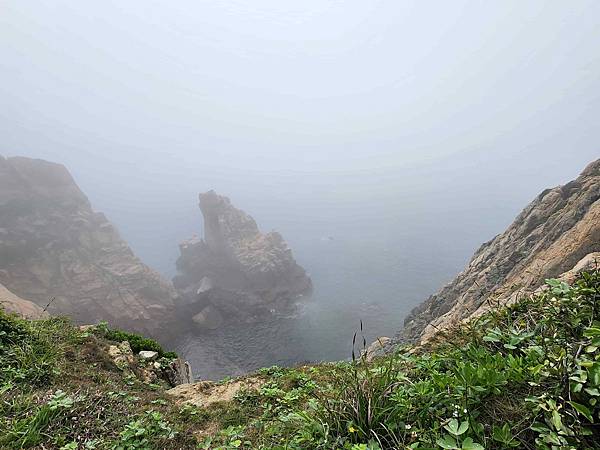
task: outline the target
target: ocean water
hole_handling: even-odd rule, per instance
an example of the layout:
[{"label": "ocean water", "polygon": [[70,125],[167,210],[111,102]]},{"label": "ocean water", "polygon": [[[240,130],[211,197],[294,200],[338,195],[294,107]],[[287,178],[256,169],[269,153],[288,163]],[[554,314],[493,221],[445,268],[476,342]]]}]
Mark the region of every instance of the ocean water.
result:
[{"label": "ocean water", "polygon": [[[229,196],[233,204],[254,217],[263,233],[275,229],[282,234],[297,260],[312,277],[315,292],[299,304],[297,316],[244,326],[225,327],[211,332],[184,332],[175,339],[161,342],[191,362],[196,376],[201,379],[216,379],[241,374],[264,366],[297,364],[302,362],[342,360],[351,357],[353,336],[362,321],[366,341],[370,343],[380,336],[393,336],[401,327],[409,311],[454,278],[466,265],[476,249],[506,228],[520,211],[543,189],[574,178],[584,163],[571,162],[569,171],[557,166],[531,175],[529,165],[515,165],[514,154],[486,160],[488,165],[494,164],[494,171],[484,170],[475,158],[465,158],[403,171],[386,170],[379,173],[341,175],[337,173],[311,174],[272,174],[251,178],[248,174],[222,182],[181,183],[159,184],[150,195],[140,196],[148,201],[133,203],[122,198],[120,208],[115,208],[116,195],[99,202],[99,209],[107,211],[133,249],[144,261],[170,278],[175,275],[175,264],[178,254],[177,243],[195,233],[202,236],[202,217],[197,205],[197,193],[214,187],[218,193]],[[145,184],[143,189],[153,189],[153,184]]]},{"label": "ocean water", "polygon": [[314,284],[313,296],[299,300],[297,316],[287,318],[276,318],[252,325],[223,327],[214,331],[183,334],[167,344],[190,361],[197,379],[220,379],[227,376],[240,375],[264,366],[279,365],[286,366],[307,362],[342,360],[351,357],[353,334],[358,331],[362,320],[365,339],[368,344],[380,336],[392,336],[401,326],[403,320],[410,310],[455,274],[464,262],[466,252],[441,252],[434,241],[421,242],[417,239],[392,239],[365,235],[340,234],[328,236],[318,236],[296,243],[296,257],[310,274]]}]

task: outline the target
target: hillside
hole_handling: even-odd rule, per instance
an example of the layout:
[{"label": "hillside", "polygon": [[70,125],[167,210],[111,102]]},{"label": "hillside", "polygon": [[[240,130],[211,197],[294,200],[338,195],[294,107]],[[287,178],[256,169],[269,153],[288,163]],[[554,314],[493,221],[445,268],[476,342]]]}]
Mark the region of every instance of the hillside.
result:
[{"label": "hillside", "polygon": [[471,317],[481,314],[490,308],[509,303],[517,296],[532,292],[548,278],[556,277],[572,268],[587,255],[593,261],[599,256],[594,253],[600,252],[600,159],[588,165],[577,179],[565,185],[545,190],[523,210],[507,230],[479,248],[464,271],[451,282],[412,311],[404,322],[404,327],[393,340],[393,344],[428,341],[441,329],[448,329]]},{"label": "hillside", "polygon": [[[595,448],[600,440],[600,404],[600,272],[578,274],[572,285],[551,279],[545,288],[508,306],[469,321],[425,350],[404,349],[371,362],[357,354],[366,343],[357,338],[352,361],[290,368],[269,367],[244,378],[216,383],[202,382],[170,388],[177,380],[171,356],[151,341],[112,331],[102,325],[81,330],[58,318],[30,321],[0,313],[0,448],[79,449],[343,449],[360,450],[420,448],[466,449],[553,448]],[[146,348],[157,353],[137,354]]]}]

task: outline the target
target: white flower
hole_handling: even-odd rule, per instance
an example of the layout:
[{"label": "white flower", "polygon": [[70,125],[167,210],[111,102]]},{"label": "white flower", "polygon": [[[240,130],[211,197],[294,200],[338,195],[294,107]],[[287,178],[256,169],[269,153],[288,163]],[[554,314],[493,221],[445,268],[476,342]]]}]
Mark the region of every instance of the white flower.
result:
[{"label": "white flower", "polygon": [[458,411],[454,411],[453,414],[453,415],[455,418],[459,416],[459,415]]},{"label": "white flower", "polygon": [[406,424],[405,427],[408,431],[409,430],[412,428],[410,424]]},{"label": "white flower", "polygon": [[466,414],[468,412],[466,408],[462,411]]}]

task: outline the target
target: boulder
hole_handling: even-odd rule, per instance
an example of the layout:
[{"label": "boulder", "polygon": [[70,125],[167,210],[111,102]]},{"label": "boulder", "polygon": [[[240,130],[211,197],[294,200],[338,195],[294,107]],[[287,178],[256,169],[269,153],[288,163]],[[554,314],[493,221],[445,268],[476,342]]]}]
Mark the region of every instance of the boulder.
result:
[{"label": "boulder", "polygon": [[158,352],[154,351],[140,351],[138,355],[139,355],[140,358],[144,360],[153,361],[158,358]]}]

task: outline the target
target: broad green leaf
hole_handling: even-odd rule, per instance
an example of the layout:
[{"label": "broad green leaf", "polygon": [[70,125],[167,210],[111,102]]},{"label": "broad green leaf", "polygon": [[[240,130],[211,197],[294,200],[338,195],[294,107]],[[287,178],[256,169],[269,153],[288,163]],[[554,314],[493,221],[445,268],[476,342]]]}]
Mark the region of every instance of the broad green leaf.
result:
[{"label": "broad green leaf", "polygon": [[557,431],[561,431],[562,429],[562,420],[560,415],[557,410],[553,410],[552,412],[552,416],[551,417],[552,423]]},{"label": "broad green leaf", "polygon": [[598,327],[588,327],[583,333],[585,337],[600,337],[600,328]]},{"label": "broad green leaf", "polygon": [[439,446],[445,449],[455,450],[460,448],[457,445],[456,441],[452,436],[446,435],[445,434],[444,438],[438,439],[436,442]]},{"label": "broad green leaf", "polygon": [[576,402],[572,401],[568,402],[580,413],[584,415],[589,421],[593,423],[593,420],[592,415],[590,411],[586,406]]},{"label": "broad green leaf", "polygon": [[600,386],[600,363],[595,362],[592,366],[588,368],[588,372],[590,383],[594,386]]},{"label": "broad green leaf", "polygon": [[451,419],[444,427],[445,429],[454,435],[457,435],[458,433],[459,424],[457,419]]},{"label": "broad green leaf", "polygon": [[460,435],[461,435],[465,433],[469,427],[469,425],[468,421],[463,421],[458,429],[457,433],[455,434]]},{"label": "broad green leaf", "polygon": [[462,445],[462,449],[465,450],[486,450],[483,446],[479,444],[474,442],[471,437],[468,437],[463,441]]},{"label": "broad green leaf", "polygon": [[584,388],[585,392],[592,396],[600,396],[600,391],[597,389],[599,388]]}]

